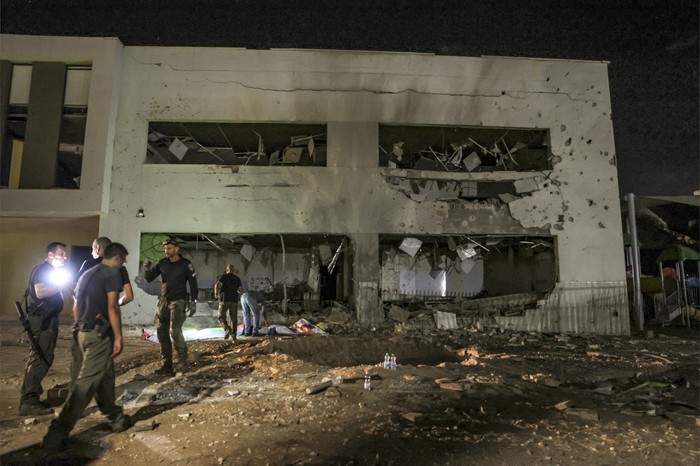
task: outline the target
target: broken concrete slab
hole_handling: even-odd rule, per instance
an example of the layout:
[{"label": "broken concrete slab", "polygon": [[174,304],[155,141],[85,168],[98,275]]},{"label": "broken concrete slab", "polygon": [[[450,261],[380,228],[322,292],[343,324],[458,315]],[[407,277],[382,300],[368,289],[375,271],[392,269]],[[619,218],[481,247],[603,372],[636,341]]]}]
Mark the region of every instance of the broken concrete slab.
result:
[{"label": "broken concrete slab", "polygon": [[334,307],[325,319],[326,322],[331,324],[342,325],[346,324],[350,319],[351,315],[339,308]]},{"label": "broken concrete slab", "polygon": [[311,394],[315,394],[325,390],[333,385],[333,383],[330,379],[326,381],[322,382],[314,385],[310,387],[306,388],[306,394],[311,395]]},{"label": "broken concrete slab", "polygon": [[395,321],[402,323],[406,323],[411,316],[411,313],[396,305],[392,305],[387,313],[387,317]]},{"label": "broken concrete slab", "polygon": [[565,400],[554,405],[554,407],[558,410],[563,411],[569,409],[572,405],[573,407],[571,400]]},{"label": "broken concrete slab", "polygon": [[466,382],[445,382],[438,385],[441,389],[453,391],[463,391],[467,390],[471,388],[471,384]]},{"label": "broken concrete slab", "polygon": [[509,203],[516,200],[520,199],[520,197],[515,196],[511,194],[505,193],[501,193],[503,194],[498,194],[499,199],[503,202],[505,203]]},{"label": "broken concrete slab", "polygon": [[522,179],[513,181],[514,188],[515,186],[516,193],[525,193],[535,191],[540,188],[536,179],[534,178],[526,178]]},{"label": "broken concrete slab", "polygon": [[152,419],[150,420],[139,421],[133,426],[132,430],[136,432],[142,432],[154,430],[157,424],[155,420],[153,419]]}]

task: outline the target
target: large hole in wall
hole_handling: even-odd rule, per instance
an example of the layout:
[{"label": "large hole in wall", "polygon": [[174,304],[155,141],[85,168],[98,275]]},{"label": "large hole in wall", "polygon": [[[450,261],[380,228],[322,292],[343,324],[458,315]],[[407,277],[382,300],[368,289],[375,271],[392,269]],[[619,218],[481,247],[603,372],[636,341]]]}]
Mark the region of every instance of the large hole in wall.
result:
[{"label": "large hole in wall", "polygon": [[379,165],[383,167],[419,170],[457,172],[534,171],[548,170],[552,168],[549,146],[548,130],[534,129],[468,127],[379,125]]},{"label": "large hole in wall", "polygon": [[421,302],[439,302],[462,303],[468,308],[470,300],[475,302],[488,298],[503,297],[500,301],[506,312],[522,311],[528,304],[533,306],[553,289],[557,278],[555,238],[548,237],[454,235],[409,236],[395,235],[380,235],[381,285],[382,301],[396,303]]},{"label": "large hole in wall", "polygon": [[[241,278],[246,289],[264,290],[270,286],[274,289],[270,297],[279,305],[286,297],[286,305],[293,311],[305,310],[310,311],[317,310],[333,301],[347,301],[352,292],[351,285],[352,264],[348,257],[349,239],[339,235],[309,234],[232,234],[210,233],[186,234],[167,232],[163,233],[145,233],[141,235],[140,255],[141,267],[146,260],[154,263],[164,257],[163,239],[174,238],[180,246],[180,254],[192,262],[196,272],[199,289],[198,301],[216,302],[213,290],[217,278],[224,273],[227,265],[232,263],[236,274]],[[161,283],[159,278],[150,283],[141,280],[139,286],[148,294],[159,295]]]}]

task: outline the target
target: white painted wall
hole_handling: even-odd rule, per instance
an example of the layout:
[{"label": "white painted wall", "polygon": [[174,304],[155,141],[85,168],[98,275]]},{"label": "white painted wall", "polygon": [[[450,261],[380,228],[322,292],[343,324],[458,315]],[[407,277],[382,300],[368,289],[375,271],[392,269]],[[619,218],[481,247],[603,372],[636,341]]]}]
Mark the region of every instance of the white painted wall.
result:
[{"label": "white painted wall", "polygon": [[[606,63],[493,57],[473,58],[400,53],[329,51],[251,50],[212,48],[125,47],[122,53],[110,50],[111,60],[92,77],[93,88],[114,89],[121,74],[119,100],[101,100],[106,115],[118,110],[115,125],[108,125],[99,138],[108,154],[114,136],[112,173],[104,175],[106,207],[99,230],[137,252],[140,232],[332,233],[342,234],[413,233],[417,234],[488,233],[495,229],[516,232],[532,227],[556,236],[560,280],[570,282],[610,282],[624,279],[624,261],[614,144]],[[556,183],[506,207],[485,209],[458,215],[443,202],[414,202],[386,186],[377,166],[377,126],[382,123],[398,124],[549,128],[552,152],[557,161],[549,177]],[[328,167],[241,167],[144,165],[148,121],[184,121],[328,123]],[[28,38],[29,50],[36,54],[47,46],[55,57],[68,52],[89,57],[104,39]],[[151,319],[153,305],[137,293],[136,302],[144,310],[128,320]],[[92,114],[92,103],[87,127],[94,130],[93,118],[109,118]],[[236,211],[235,217],[220,216],[222,209]],[[146,218],[134,217],[139,207],[145,210]],[[131,275],[136,273],[136,260],[129,263]]]}]

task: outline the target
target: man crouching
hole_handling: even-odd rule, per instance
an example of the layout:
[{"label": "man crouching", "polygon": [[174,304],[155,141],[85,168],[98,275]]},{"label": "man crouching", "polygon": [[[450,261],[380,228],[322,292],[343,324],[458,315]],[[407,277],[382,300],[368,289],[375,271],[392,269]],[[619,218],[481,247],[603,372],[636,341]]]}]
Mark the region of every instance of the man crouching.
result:
[{"label": "man crouching", "polygon": [[80,277],[75,290],[75,299],[73,311],[77,341],[74,350],[81,351],[83,358],[79,371],[73,371],[72,389],[66,402],[57,419],[53,420],[42,442],[42,448],[53,450],[61,448],[94,395],[98,408],[111,421],[112,431],[119,432],[126,430],[131,424],[130,418],[123,413],[122,407],[115,404],[115,375],[113,359],[121,353],[123,346],[120,309],[118,305],[118,296],[122,287],[119,269],[126,261],[127,251],[121,243],[112,243],[105,249],[102,262],[91,268]]}]

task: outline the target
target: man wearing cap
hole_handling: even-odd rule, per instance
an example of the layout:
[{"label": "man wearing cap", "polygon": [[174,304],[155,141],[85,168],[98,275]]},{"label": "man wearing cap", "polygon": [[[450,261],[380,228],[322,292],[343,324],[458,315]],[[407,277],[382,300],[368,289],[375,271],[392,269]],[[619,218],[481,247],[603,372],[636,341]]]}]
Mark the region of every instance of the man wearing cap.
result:
[{"label": "man wearing cap", "polygon": [[[173,343],[178,354],[178,371],[188,371],[187,347],[183,334],[182,327],[186,318],[186,313],[188,309],[190,318],[195,312],[198,289],[195,270],[191,262],[180,255],[178,243],[171,238],[163,242],[166,257],[158,262],[155,266],[151,267],[149,262],[145,264],[145,279],[150,282],[160,275],[162,279],[162,295],[159,301],[155,317],[155,322],[163,360],[163,366],[157,370],[155,374],[170,376],[174,375],[172,352]],[[188,282],[193,302],[187,303],[187,286]]]}]

